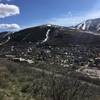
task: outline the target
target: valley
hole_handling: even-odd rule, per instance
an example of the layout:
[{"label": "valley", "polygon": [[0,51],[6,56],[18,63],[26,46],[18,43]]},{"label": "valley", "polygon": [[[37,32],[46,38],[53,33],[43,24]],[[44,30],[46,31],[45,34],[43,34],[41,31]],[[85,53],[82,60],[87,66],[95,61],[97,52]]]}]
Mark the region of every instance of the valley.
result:
[{"label": "valley", "polygon": [[0,99],[3,100],[58,100],[99,100],[100,96],[100,35],[97,33],[85,31],[77,29],[73,29],[68,27],[64,27],[53,25],[43,25],[39,26],[33,27],[18,31],[9,33],[1,33],[0,42],[1,43],[0,48]]}]

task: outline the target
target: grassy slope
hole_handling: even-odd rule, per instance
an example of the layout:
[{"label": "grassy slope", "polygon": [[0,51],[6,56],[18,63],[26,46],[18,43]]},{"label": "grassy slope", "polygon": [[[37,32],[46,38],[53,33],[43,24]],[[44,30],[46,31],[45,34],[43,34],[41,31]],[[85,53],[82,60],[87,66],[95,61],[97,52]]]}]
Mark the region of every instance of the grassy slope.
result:
[{"label": "grassy slope", "polygon": [[0,100],[46,100],[44,99],[49,100],[99,100],[100,96],[99,94],[100,92],[100,88],[95,86],[89,86],[88,84],[84,83],[84,84],[79,81],[73,79],[69,79],[66,75],[66,77],[55,77],[55,75],[48,75],[43,72],[39,72],[35,70],[33,70],[28,66],[23,64],[13,62],[6,59],[0,59]]}]

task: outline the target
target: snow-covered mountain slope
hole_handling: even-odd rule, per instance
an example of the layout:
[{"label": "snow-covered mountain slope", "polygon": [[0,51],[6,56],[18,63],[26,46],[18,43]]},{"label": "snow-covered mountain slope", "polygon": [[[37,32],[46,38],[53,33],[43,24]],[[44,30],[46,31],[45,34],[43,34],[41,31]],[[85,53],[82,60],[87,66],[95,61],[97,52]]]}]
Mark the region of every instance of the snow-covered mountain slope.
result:
[{"label": "snow-covered mountain slope", "polygon": [[97,19],[93,19],[87,20],[75,26],[76,29],[84,31],[89,31],[93,32],[100,33],[100,18],[95,18]]}]

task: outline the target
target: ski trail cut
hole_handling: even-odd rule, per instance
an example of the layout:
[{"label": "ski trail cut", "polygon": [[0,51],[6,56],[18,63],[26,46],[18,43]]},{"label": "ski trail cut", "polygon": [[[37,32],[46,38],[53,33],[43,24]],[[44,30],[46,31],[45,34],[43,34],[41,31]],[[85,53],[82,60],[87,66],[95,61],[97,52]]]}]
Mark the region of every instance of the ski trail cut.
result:
[{"label": "ski trail cut", "polygon": [[43,43],[47,41],[49,37],[49,34],[51,30],[49,28],[46,33],[46,38],[41,42]]},{"label": "ski trail cut", "polygon": [[0,46],[5,44],[11,39],[9,35],[8,38],[5,42],[0,43]]}]

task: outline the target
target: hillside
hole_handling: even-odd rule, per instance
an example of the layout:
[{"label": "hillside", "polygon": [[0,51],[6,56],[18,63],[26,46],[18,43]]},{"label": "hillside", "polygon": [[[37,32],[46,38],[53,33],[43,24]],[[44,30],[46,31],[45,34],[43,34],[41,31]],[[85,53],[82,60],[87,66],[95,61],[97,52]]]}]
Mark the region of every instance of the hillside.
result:
[{"label": "hillside", "polygon": [[93,32],[96,33],[98,33],[99,35],[100,31],[100,18],[95,18],[97,19],[91,19],[84,21],[81,23],[75,26],[75,28],[80,30]]},{"label": "hillside", "polygon": [[42,26],[38,26],[25,29],[15,32],[4,32],[0,33],[0,100],[99,100],[100,96],[100,35],[94,32],[84,31],[77,29],[73,29],[69,27],[65,27],[54,25],[40,25]]},{"label": "hillside", "polygon": [[7,43],[30,43],[41,44],[45,44],[59,46],[75,45],[99,45],[100,41],[100,35],[99,35],[95,33],[86,32],[77,30],[78,29],[72,29],[67,27],[63,27],[54,25],[40,25],[42,26],[33,27],[25,29],[20,31],[14,32],[12,32],[6,35],[3,33],[1,33],[1,39],[0,37],[1,43],[2,45],[2,42]]}]

